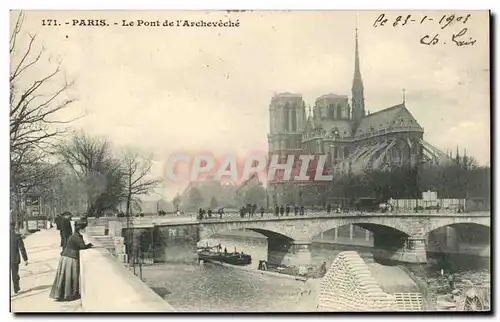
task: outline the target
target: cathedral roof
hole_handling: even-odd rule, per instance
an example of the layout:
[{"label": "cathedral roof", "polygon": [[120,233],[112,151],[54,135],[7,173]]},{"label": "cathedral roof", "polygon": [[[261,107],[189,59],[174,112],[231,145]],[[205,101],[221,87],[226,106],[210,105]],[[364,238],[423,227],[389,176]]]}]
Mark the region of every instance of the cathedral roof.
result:
[{"label": "cathedral roof", "polygon": [[328,93],[330,94],[325,94],[317,98],[316,101],[318,101],[327,98],[335,98],[344,99],[348,99],[348,95],[340,95],[332,93]]},{"label": "cathedral roof", "polygon": [[284,92],[282,93],[278,93],[273,95],[272,99],[281,98],[302,98],[302,96],[301,94],[297,94],[288,92]]},{"label": "cathedral roof", "polygon": [[356,130],[355,137],[357,137],[370,132],[382,130],[387,130],[402,129],[414,131],[423,132],[423,129],[405,106],[403,103],[376,112],[372,114],[367,115],[363,118],[362,118],[360,123]]}]

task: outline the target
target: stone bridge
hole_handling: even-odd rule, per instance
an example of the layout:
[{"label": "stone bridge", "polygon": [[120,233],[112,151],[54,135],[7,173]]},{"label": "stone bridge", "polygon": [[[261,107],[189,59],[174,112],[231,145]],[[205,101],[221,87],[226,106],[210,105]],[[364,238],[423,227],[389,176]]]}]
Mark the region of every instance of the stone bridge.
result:
[{"label": "stone bridge", "polygon": [[440,214],[404,213],[360,213],[338,214],[322,214],[314,216],[260,218],[256,217],[227,219],[209,219],[196,222],[199,226],[199,236],[200,240],[208,238],[214,235],[236,230],[250,230],[262,234],[268,238],[269,257],[281,253],[281,261],[298,265],[305,265],[311,261],[310,246],[313,238],[325,232],[350,224],[357,225],[374,233],[374,248],[378,251],[382,251],[391,259],[406,262],[426,262],[426,240],[429,233],[439,228],[448,226],[465,228],[471,225],[482,226],[489,231],[490,223],[490,212],[484,212],[473,213]]},{"label": "stone bridge", "polygon": [[[288,265],[307,265],[311,263],[311,244],[314,238],[331,230],[336,237],[340,227],[348,225],[356,225],[373,232],[373,254],[380,258],[406,262],[423,263],[427,261],[427,253],[436,250],[435,244],[444,242],[428,238],[431,232],[437,232],[443,227],[453,227],[455,231],[466,236],[474,235],[489,242],[490,226],[490,212],[459,213],[333,213],[319,212],[321,213],[310,213],[304,216],[285,216],[277,217],[267,213],[263,218],[258,216],[241,218],[237,216],[198,220],[193,217],[189,218],[147,217],[133,219],[131,223],[125,224],[124,218],[113,218],[109,220],[120,224],[117,233],[121,233],[122,229],[128,227],[138,231],[149,231],[156,245],[169,250],[160,253],[167,258],[197,258],[196,243],[217,234],[223,234],[230,231],[247,230],[259,233],[267,237],[268,251],[268,261],[272,263],[282,263]],[[98,218],[94,224],[112,227]],[[484,249],[489,253],[489,246]]]}]

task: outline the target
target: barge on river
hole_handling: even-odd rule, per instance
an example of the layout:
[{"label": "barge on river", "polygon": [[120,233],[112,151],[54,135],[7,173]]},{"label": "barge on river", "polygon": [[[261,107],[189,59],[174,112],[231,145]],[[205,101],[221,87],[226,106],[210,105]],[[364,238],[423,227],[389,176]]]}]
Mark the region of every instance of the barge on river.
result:
[{"label": "barge on river", "polygon": [[250,255],[238,252],[230,252],[232,253],[227,252],[215,251],[213,249],[218,247],[216,246],[214,247],[204,247],[198,249],[198,260],[209,261],[214,261],[226,263],[228,264],[241,266],[242,265],[248,265],[252,263],[252,259]]}]

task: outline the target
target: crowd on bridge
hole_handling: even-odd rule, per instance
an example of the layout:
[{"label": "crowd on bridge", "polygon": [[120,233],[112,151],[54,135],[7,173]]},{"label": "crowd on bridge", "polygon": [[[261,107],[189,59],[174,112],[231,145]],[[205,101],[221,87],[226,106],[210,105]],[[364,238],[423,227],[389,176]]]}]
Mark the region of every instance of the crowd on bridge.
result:
[{"label": "crowd on bridge", "polygon": [[[265,213],[272,214],[276,217],[289,216],[293,215],[296,216],[304,216],[306,211],[305,207],[302,204],[301,206],[288,204],[284,205],[275,205],[271,211],[266,210],[263,206],[258,207],[257,204],[247,204],[247,205],[240,207],[238,211],[240,218],[252,217],[260,215],[261,218],[263,218]],[[198,213],[198,220],[217,218],[222,220],[226,214],[223,207],[216,210],[199,208]],[[337,213],[343,212],[339,206],[333,207],[329,204],[325,209],[327,213],[331,213],[333,209],[333,211]]]},{"label": "crowd on bridge", "polygon": [[[291,216],[304,216],[306,213],[306,208],[302,205],[293,205],[288,204],[284,205],[276,205],[270,209],[256,204],[248,204],[240,207],[236,212],[239,214],[240,218],[248,218],[258,216],[263,218],[265,214],[272,215],[276,217]],[[343,206],[339,204],[331,204],[329,203],[320,207],[311,207],[310,211],[317,211],[326,212],[327,214],[334,213],[348,213],[354,211],[361,213],[366,211],[371,212],[376,212],[389,213],[394,211],[395,209],[394,205],[389,201],[381,203],[374,202],[373,198],[366,198],[369,199],[369,204],[358,203],[350,207]],[[226,215],[235,214],[234,210],[226,213],[223,207],[221,207],[216,210],[199,208],[197,216],[198,220],[209,219],[223,219]],[[176,212],[178,216],[183,214],[178,208]],[[438,203],[436,212],[439,212],[440,208]],[[418,212],[419,208],[417,207],[413,211]],[[463,212],[460,208],[458,212]]]},{"label": "crowd on bridge", "polygon": [[[261,218],[263,218],[265,213],[272,214],[276,217],[289,216],[293,215],[296,216],[304,216],[306,212],[306,208],[302,205],[301,206],[288,204],[284,205],[275,205],[270,211],[266,209],[262,206],[258,207],[257,204],[247,204],[247,205],[240,207],[238,211],[240,218],[252,217],[260,215]],[[199,208],[198,213],[198,220],[217,218],[222,219],[226,214],[223,207],[216,210]],[[333,206],[329,204],[325,207],[326,212],[329,213],[335,212],[336,213],[346,212],[346,209],[343,209],[339,206]]]},{"label": "crowd on bridge", "polygon": [[[274,210],[274,216],[278,217],[283,216],[290,216],[292,213],[296,216],[302,215],[301,216],[305,215],[305,207],[296,205],[290,206],[288,203],[286,206],[282,205],[281,206],[275,205]],[[257,204],[248,204],[241,207],[238,210],[239,215],[241,218],[258,216],[259,214],[262,219],[266,213],[272,213],[266,210],[263,206],[258,207]],[[224,208],[220,207],[215,211],[210,208],[206,210],[202,208],[199,208],[198,213],[198,218],[199,220],[215,218],[223,219],[226,214]]]},{"label": "crowd on bridge", "polygon": [[201,208],[199,208],[198,215],[198,219],[201,220],[205,219],[206,218],[219,217],[219,219],[222,219],[225,214],[224,209],[225,208],[222,207],[218,208],[216,212],[214,212],[211,208],[207,208],[209,209],[205,211],[205,209]]}]

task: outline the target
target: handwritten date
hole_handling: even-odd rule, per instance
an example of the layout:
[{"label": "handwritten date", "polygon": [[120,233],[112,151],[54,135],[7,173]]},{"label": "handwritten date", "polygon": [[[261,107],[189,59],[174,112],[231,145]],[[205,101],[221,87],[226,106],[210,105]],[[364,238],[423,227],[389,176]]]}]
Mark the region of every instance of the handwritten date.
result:
[{"label": "handwritten date", "polygon": [[377,18],[373,24],[373,27],[382,27],[388,24],[394,27],[403,26],[411,24],[422,24],[427,23],[433,21],[437,21],[441,29],[444,29],[455,23],[459,23],[466,24],[471,17],[471,14],[464,15],[446,14],[442,15],[438,20],[433,17],[430,17],[426,15],[422,17],[416,17],[409,14],[405,16],[399,15],[394,20],[390,20],[383,12]]}]

